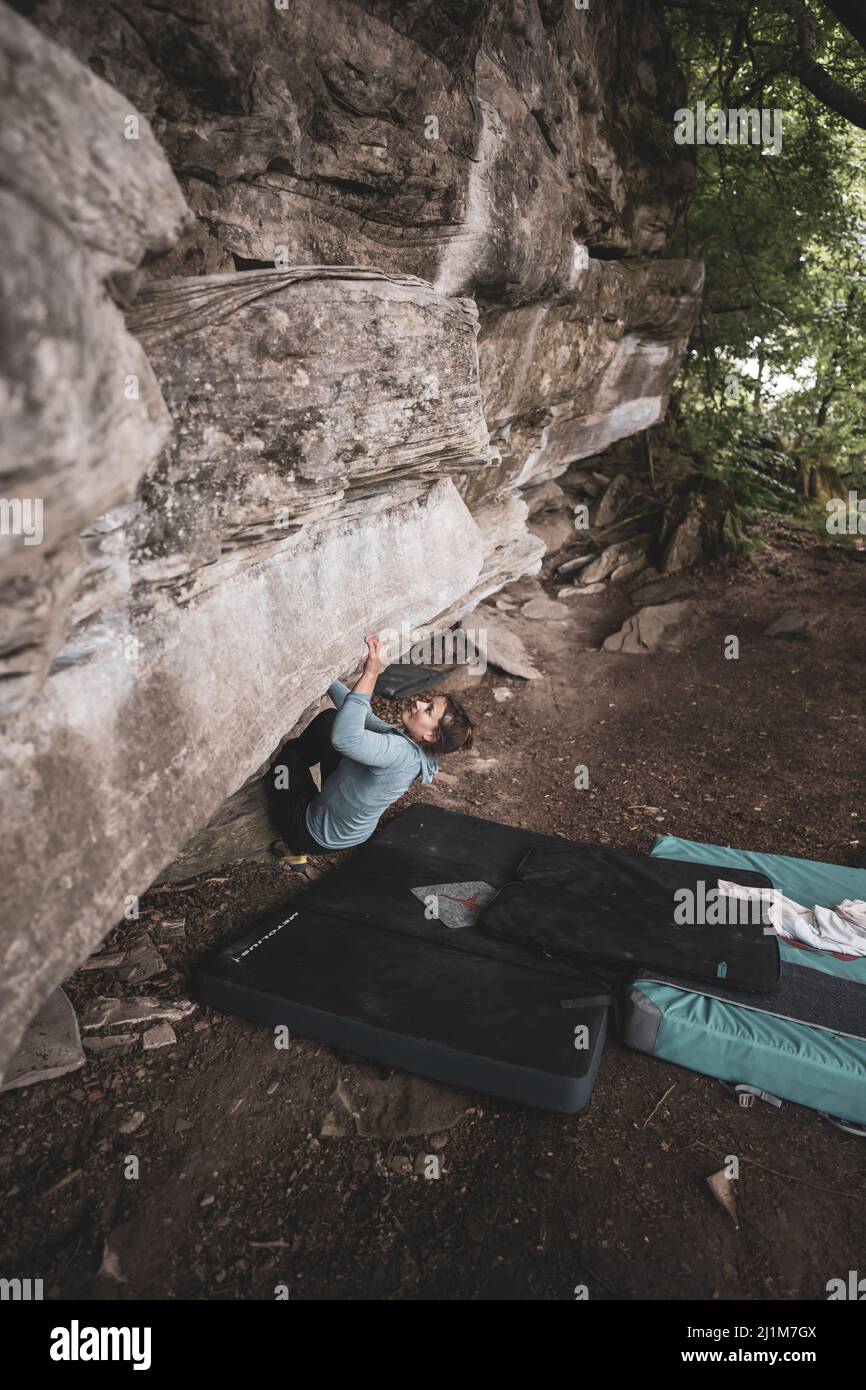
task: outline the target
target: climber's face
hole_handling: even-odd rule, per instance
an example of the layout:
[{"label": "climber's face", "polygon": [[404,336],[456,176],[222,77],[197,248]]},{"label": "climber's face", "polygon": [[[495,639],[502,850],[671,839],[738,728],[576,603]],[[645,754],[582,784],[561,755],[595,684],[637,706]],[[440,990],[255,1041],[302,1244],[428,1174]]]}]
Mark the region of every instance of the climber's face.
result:
[{"label": "climber's face", "polygon": [[401,720],[406,731],[419,743],[429,743],[435,741],[439,723],[446,708],[446,701],[444,695],[425,698],[413,698],[405,702],[401,711]]}]

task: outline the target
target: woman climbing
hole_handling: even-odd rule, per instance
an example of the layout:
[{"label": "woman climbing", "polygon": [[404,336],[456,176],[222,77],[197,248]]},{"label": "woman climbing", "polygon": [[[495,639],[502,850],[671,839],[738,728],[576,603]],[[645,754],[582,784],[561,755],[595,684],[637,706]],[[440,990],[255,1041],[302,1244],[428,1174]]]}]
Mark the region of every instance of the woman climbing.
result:
[{"label": "woman climbing", "polygon": [[[406,792],[418,776],[427,785],[439,770],[435,756],[472,747],[473,727],[467,713],[452,695],[439,693],[402,702],[400,727],[378,719],[369,708],[378,675],[385,665],[383,644],[376,634],[364,637],[368,651],[362,674],[350,692],[342,682],[334,681],[327,692],[336,708],[319,713],[301,734],[284,745],[268,778],[274,815],[283,837],[272,846],[274,853],[292,863],[303,863],[307,854],[330,854],[359,845],[371,836],[383,812]],[[309,769],[319,763],[322,788],[317,789]]]}]

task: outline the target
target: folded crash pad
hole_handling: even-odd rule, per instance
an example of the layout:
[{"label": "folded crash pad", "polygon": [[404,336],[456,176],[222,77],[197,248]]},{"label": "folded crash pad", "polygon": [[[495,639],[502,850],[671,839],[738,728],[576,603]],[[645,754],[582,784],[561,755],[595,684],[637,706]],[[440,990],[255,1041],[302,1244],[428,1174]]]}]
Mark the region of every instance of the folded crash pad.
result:
[{"label": "folded crash pad", "polygon": [[[740,995],[720,982],[698,989],[672,977],[643,975],[633,980],[623,1010],[622,1037],[629,1046],[734,1084],[743,1084],[859,1124],[866,1122],[866,958],[813,950],[781,940],[781,976],[779,989],[772,996]],[[700,860],[706,856],[734,871],[748,866],[766,874],[775,888],[805,905],[833,906],[844,898],[866,898],[866,873],[863,869],[715,846],[664,836],[655,843],[652,857]]]},{"label": "folded crash pad", "polygon": [[284,1024],[293,1032],[384,1063],[500,1097],[566,1113],[579,1112],[589,1099],[604,1044],[608,1015],[606,995],[562,965],[541,960],[518,944],[494,939],[479,930],[476,917],[484,900],[510,879],[529,849],[564,844],[556,838],[418,803],[380,828],[369,843],[344,859],[307,891],[219,950],[199,968],[193,989],[200,1002],[271,1025]]},{"label": "folded crash pad", "polygon": [[570,964],[577,973],[591,972],[593,979],[625,983],[636,967],[649,966],[700,981],[725,980],[728,986],[758,990],[774,989],[779,979],[779,949],[775,933],[765,930],[758,905],[740,905],[733,899],[719,900],[719,880],[728,878],[747,886],[770,889],[770,880],[760,872],[715,866],[711,861],[697,862],[668,860],[592,844],[575,845],[564,842],[532,848],[519,865],[515,880],[506,884],[480,914],[479,926],[492,937],[533,948],[541,957]]},{"label": "folded crash pad", "polygon": [[377,682],[377,694],[389,698],[400,698],[433,688],[453,669],[449,667],[436,668],[419,665],[410,661],[391,663],[382,670]]}]

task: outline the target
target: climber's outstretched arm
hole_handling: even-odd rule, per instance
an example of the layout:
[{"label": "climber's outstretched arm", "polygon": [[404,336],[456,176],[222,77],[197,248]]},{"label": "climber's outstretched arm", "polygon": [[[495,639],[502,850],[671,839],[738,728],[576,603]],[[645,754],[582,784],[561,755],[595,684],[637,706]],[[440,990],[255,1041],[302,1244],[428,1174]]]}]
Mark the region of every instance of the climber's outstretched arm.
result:
[{"label": "climber's outstretched arm", "polygon": [[345,696],[340,704],[331,729],[331,745],[337,752],[367,766],[384,767],[401,760],[405,755],[401,740],[367,727],[366,720],[371,717],[369,707],[376,680],[384,664],[384,646],[378,637],[372,634],[365,637],[368,648],[368,656],[361,675],[350,693]]},{"label": "climber's outstretched arm", "polygon": [[[335,680],[330,685],[327,693],[334,706],[339,709],[350,692],[349,687],[339,680]],[[391,733],[396,725],[381,719],[370,710],[365,717],[365,728],[382,733]]]}]

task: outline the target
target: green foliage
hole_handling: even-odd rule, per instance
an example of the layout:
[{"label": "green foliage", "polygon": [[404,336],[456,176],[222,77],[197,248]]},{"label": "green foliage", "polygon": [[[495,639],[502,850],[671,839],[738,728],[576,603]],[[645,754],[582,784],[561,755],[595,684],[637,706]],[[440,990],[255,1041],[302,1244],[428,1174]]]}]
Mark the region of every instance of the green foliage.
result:
[{"label": "green foliage", "polygon": [[[723,109],[759,108],[783,111],[783,145],[776,157],[753,145],[695,146],[697,191],[671,253],[703,257],[708,271],[701,320],[675,398],[673,428],[691,439],[698,468],[727,482],[744,507],[784,510],[795,506],[799,459],[831,462],[853,486],[866,477],[866,133],[822,105],[800,85],[792,58],[798,30],[782,7],[761,0],[733,2],[717,10],[698,6],[669,10],[669,22],[679,57],[688,77],[691,108],[700,99]],[[821,62],[841,81],[866,90],[866,53],[816,0],[812,3],[822,41]]]},{"label": "green foliage", "polygon": [[727,411],[704,410],[695,412],[688,421],[672,427],[670,432],[680,453],[689,453],[695,471],[708,479],[724,484],[738,509],[748,516],[760,512],[790,512],[800,510],[804,503],[796,488],[799,471],[797,460],[786,450],[782,441],[768,436],[763,430],[760,420],[744,410],[731,407]]}]

